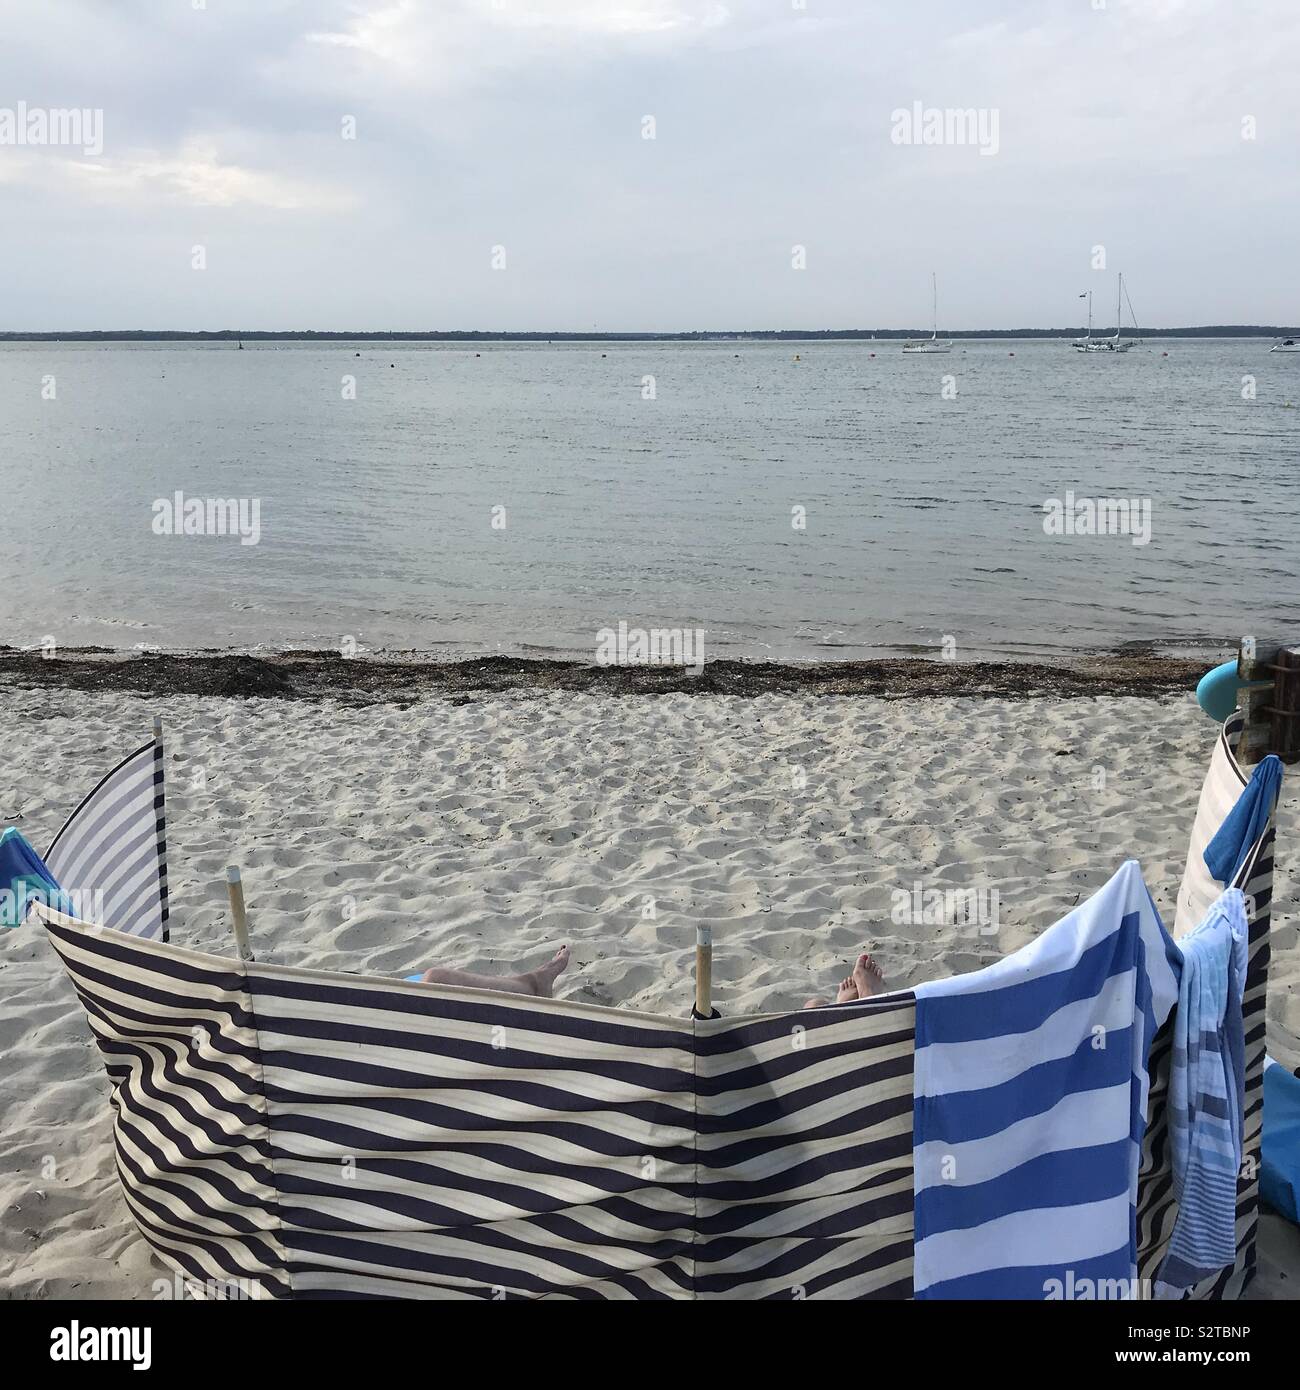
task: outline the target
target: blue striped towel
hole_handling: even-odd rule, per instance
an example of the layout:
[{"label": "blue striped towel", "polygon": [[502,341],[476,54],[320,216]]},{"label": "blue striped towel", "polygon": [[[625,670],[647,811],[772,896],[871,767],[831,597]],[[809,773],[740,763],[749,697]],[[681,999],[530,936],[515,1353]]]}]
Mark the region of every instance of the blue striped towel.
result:
[{"label": "blue striped towel", "polygon": [[1175,1016],[1169,1090],[1170,1153],[1174,1192],[1180,1204],[1169,1248],[1156,1279],[1156,1297],[1177,1298],[1192,1286],[1236,1261],[1235,1229],[1237,1180],[1242,1158],[1244,1099],[1244,1030],[1241,1004],[1247,964],[1248,925],[1242,891],[1229,888],[1213,905],[1202,922],[1179,941],[1184,960]]},{"label": "blue striped towel", "polygon": [[1095,894],[1026,947],[985,970],[917,987],[914,1091],[915,1294],[918,1299],[1132,1297],[1136,1291],[1136,1190],[1148,1095],[1147,1061],[1150,1042],[1177,1000],[1180,953],[1161,922],[1136,862],[1130,860]]}]

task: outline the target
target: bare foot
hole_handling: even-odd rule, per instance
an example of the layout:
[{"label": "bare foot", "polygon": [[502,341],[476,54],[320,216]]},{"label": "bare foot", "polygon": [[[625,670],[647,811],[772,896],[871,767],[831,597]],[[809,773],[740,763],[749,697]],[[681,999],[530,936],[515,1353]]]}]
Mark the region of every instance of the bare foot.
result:
[{"label": "bare foot", "polygon": [[835,1003],[840,1004],[854,1001],[859,997],[857,984],[852,975],[846,977],[839,986]]},{"label": "bare foot", "polygon": [[519,978],[530,986],[533,993],[541,997],[551,997],[556,978],[567,968],[570,958],[570,948],[567,944],[560,947],[550,961],[533,971],[521,972]]},{"label": "bare foot", "polygon": [[884,980],[883,972],[870,955],[863,952],[859,957],[853,969],[851,977],[856,986],[858,999],[866,999],[879,992]]}]

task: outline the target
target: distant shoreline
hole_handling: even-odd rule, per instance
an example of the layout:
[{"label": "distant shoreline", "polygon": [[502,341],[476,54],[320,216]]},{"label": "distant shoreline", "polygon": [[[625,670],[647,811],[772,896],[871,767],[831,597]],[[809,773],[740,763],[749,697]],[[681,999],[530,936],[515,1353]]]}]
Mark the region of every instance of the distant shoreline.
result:
[{"label": "distant shoreline", "polygon": [[511,692],[576,692],[611,696],[668,694],[729,695],[750,698],[766,695],[858,695],[918,699],[958,696],[998,698],[1121,696],[1152,698],[1191,691],[1208,666],[1205,660],[1159,656],[1144,650],[1079,656],[1058,664],[1027,662],[952,662],[923,658],[793,664],[722,659],[708,662],[698,675],[678,666],[602,666],[586,662],[509,657],[447,660],[344,657],[334,651],[288,651],[260,656],[206,653],[125,654],[90,648],[46,658],[39,652],[0,647],[0,691],[37,688],[68,691],[131,692],[155,696],[200,696],[305,700],[337,698],[356,703],[405,702],[420,698],[451,698],[459,701]]},{"label": "distant shoreline", "polygon": [[[194,330],[88,330],[0,332],[0,342],[281,342],[518,342],[522,343],[621,342],[703,342],[890,341],[929,337],[928,329],[907,328],[899,329],[852,329],[655,332],[537,332],[477,330],[436,331]],[[1148,338],[1277,338],[1295,334],[1297,329],[1266,325],[1212,325],[1134,330],[1125,337]],[[1075,328],[944,330],[944,338],[964,341],[997,340],[1073,339],[1085,335],[1084,326]]]}]

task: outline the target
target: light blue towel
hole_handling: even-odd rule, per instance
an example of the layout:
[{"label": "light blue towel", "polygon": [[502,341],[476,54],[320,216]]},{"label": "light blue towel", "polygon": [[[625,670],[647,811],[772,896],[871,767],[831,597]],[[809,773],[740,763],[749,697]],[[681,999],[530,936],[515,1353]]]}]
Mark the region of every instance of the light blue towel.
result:
[{"label": "light blue towel", "polygon": [[1212,876],[1219,882],[1228,884],[1246,859],[1247,855],[1264,831],[1277,799],[1282,781],[1283,767],[1279,757],[1270,754],[1257,765],[1249,782],[1204,851],[1204,861]]},{"label": "light blue towel", "polygon": [[1242,1159],[1244,1100],[1244,1031],[1241,1004],[1246,972],[1248,927],[1242,892],[1228,888],[1212,906],[1202,923],[1180,940],[1183,962],[1175,1015],[1168,1107],[1173,1185],[1179,1208],[1169,1248],[1156,1279],[1155,1291],[1158,1298],[1178,1298],[1197,1283],[1233,1263],[1236,1257],[1235,1228],[1237,1181]]}]

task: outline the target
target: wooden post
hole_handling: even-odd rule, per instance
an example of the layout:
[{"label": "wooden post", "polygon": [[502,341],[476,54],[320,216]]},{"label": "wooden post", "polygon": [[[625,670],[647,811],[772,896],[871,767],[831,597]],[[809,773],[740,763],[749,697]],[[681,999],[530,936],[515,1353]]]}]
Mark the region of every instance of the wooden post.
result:
[{"label": "wooden post", "polygon": [[240,870],[237,866],[228,866],[227,871],[227,883],[237,949],[240,958],[245,961],[251,961],[253,957],[250,944]]},{"label": "wooden post", "polygon": [[162,737],[162,732],[163,726],[161,716],[154,715],[153,720],[153,734],[155,741],[161,741]]},{"label": "wooden post", "polygon": [[1300,646],[1282,647],[1277,653],[1273,664],[1274,682],[1270,710],[1272,716],[1271,731],[1271,751],[1289,763],[1300,759]]},{"label": "wooden post", "polygon": [[712,939],[711,926],[697,925],[695,963],[696,990],[695,997],[695,1012],[699,1018],[710,1018],[713,1014],[711,995],[712,957]]},{"label": "wooden post", "polygon": [[1274,665],[1278,648],[1277,641],[1251,637],[1242,639],[1238,660],[1238,673],[1241,683],[1238,700],[1246,721],[1236,753],[1239,762],[1244,766],[1260,761],[1270,750],[1271,734],[1271,719],[1267,709],[1273,702]]}]

